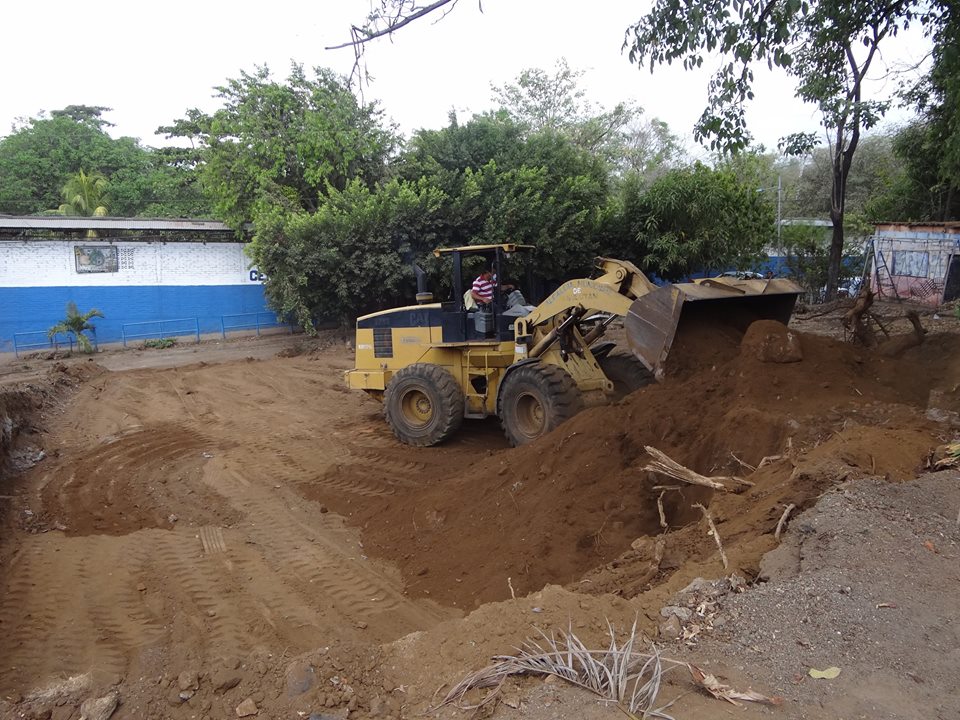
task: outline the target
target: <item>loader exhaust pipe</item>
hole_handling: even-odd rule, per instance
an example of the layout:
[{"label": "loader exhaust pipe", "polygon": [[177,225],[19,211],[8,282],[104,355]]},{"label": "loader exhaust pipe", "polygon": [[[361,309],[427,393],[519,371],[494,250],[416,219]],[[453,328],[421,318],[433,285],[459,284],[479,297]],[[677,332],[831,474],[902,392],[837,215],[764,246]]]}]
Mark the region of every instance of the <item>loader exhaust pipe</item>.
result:
[{"label": "loader exhaust pipe", "polygon": [[416,263],[411,263],[416,277],[417,286],[416,301],[418,305],[433,303],[433,294],[427,289],[426,272]]}]

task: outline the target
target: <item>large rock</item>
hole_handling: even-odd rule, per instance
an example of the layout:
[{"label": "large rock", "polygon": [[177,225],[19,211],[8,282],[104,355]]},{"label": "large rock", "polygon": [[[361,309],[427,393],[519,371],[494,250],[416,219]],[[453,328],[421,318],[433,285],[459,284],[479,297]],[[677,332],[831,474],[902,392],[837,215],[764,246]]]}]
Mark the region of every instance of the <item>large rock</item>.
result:
[{"label": "large rock", "polygon": [[118,693],[114,691],[102,697],[94,699],[87,699],[81,704],[80,711],[80,720],[108,720],[113,714],[118,707],[120,698]]}]

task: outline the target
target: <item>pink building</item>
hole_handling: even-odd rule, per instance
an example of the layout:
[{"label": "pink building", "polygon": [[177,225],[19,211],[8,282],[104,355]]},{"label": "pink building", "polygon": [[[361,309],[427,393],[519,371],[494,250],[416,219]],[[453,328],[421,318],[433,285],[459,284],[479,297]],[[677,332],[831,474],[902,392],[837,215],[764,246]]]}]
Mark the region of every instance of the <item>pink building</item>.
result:
[{"label": "pink building", "polygon": [[960,297],[960,222],[895,223],[877,224],[875,233],[872,239],[876,254],[876,261],[871,280],[871,288],[883,299],[900,299],[935,306]]}]

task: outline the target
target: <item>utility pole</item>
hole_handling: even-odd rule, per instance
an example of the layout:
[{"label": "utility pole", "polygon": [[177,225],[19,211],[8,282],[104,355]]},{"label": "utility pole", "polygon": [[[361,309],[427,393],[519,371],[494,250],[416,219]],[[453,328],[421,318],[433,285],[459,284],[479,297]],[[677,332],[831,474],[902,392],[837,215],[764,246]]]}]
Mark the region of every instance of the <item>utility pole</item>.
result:
[{"label": "utility pole", "polygon": [[782,177],[778,172],[777,199],[777,228],[778,250],[782,249],[781,239],[782,217]]}]

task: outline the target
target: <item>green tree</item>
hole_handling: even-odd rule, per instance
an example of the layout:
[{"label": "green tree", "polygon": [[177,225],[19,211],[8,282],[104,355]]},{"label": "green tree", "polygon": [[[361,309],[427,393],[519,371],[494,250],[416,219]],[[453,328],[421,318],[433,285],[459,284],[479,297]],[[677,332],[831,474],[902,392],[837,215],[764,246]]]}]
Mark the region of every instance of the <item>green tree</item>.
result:
[{"label": "green tree", "polygon": [[95,171],[88,174],[81,169],[77,174],[69,179],[63,189],[63,203],[59,205],[58,212],[63,215],[91,217],[96,216],[101,217],[109,214],[107,194],[108,180],[102,173]]},{"label": "green tree", "polygon": [[571,69],[565,58],[560,58],[553,73],[537,68],[523,70],[514,83],[492,87],[495,103],[530,134],[551,131],[564,135],[576,145],[622,171],[630,170],[651,173],[674,161],[681,151],[679,145],[666,123],[656,118],[646,120],[643,109],[634,103],[622,102],[607,110],[587,100],[587,93],[580,83],[585,71]]},{"label": "green tree", "polygon": [[85,313],[80,313],[75,303],[71,301],[66,304],[66,319],[48,329],[48,337],[52,340],[57,333],[65,333],[73,336],[82,352],[88,353],[93,351],[93,347],[85,332],[95,330],[95,326],[89,321],[95,317],[104,318],[103,313],[95,308]]},{"label": "green tree", "polygon": [[[749,137],[744,114],[744,106],[753,96],[753,67],[759,60],[785,69],[797,80],[797,97],[817,105],[830,140],[831,173],[830,214],[833,226],[826,298],[835,297],[844,242],[843,229],[848,175],[863,130],[872,127],[889,107],[889,101],[864,97],[863,81],[877,57],[882,42],[913,22],[919,22],[934,36],[945,21],[947,0],[880,3],[870,0],[721,0],[711,3],[689,3],[684,0],[657,0],[649,13],[627,32],[631,61],[656,65],[682,59],[685,68],[701,67],[708,53],[718,53],[724,58],[709,87],[709,102],[696,126],[695,136],[724,151],[746,147]],[[793,154],[809,152],[816,140],[814,135],[796,134],[784,139],[784,149]]]},{"label": "green tree", "polygon": [[401,177],[413,181],[421,178],[442,190],[445,200],[438,211],[443,221],[438,225],[438,239],[444,244],[515,242],[537,245],[537,267],[546,279],[556,280],[589,271],[591,257],[596,253],[595,236],[609,187],[609,169],[601,159],[575,144],[569,136],[548,127],[532,133],[502,111],[475,117],[461,125],[452,116],[450,125],[442,130],[420,131],[413,138],[394,168]]},{"label": "green tree", "polygon": [[960,218],[960,15],[955,5],[951,5],[947,18],[934,37],[933,61],[929,73],[905,94],[906,101],[916,105],[920,112],[919,118],[898,131],[893,140],[893,150],[898,161],[898,170],[888,191],[874,201],[874,212],[886,219],[932,221],[946,221]]},{"label": "green tree", "polygon": [[117,216],[151,215],[156,216],[210,216],[210,208],[196,188],[194,162],[180,162],[179,156],[189,151],[177,148],[157,150],[141,146],[138,140],[126,137],[114,139],[105,132],[112,125],[101,116],[109,108],[74,105],[26,121],[0,140],[0,213],[31,214],[46,212],[60,204],[63,186],[80,171],[95,169],[108,178],[110,186],[110,212]]},{"label": "green tree", "polygon": [[622,217],[610,219],[621,233],[619,240],[613,239],[615,247],[625,257],[640,258],[644,267],[668,279],[675,279],[694,272],[750,267],[763,256],[764,248],[775,236],[775,209],[771,196],[759,192],[753,183],[742,183],[731,170],[715,170],[699,163],[691,167],[670,170],[646,188],[635,180],[622,187],[619,207]]},{"label": "green tree", "polygon": [[236,228],[279,206],[293,212],[299,210],[316,211],[330,191],[342,191],[358,177],[371,186],[386,175],[386,162],[398,142],[392,130],[384,128],[382,114],[374,104],[361,105],[340,77],[326,69],[316,68],[311,79],[300,65],[294,64],[285,83],[274,81],[266,67],[257,68],[253,74],[245,72],[216,89],[224,107],[209,115],[193,109],[171,126],[159,129],[171,136],[188,138],[196,144],[200,184],[211,200],[215,214]]},{"label": "green tree", "polygon": [[278,312],[295,316],[302,326],[309,329],[320,319],[348,324],[359,314],[413,299],[414,283],[411,260],[424,255],[435,246],[435,226],[444,194],[428,184],[393,180],[374,191],[356,177],[343,190],[333,189],[319,200],[319,206],[313,211],[300,210],[289,212],[278,206],[260,215],[250,253],[258,268],[270,278],[264,288],[272,305]]}]

